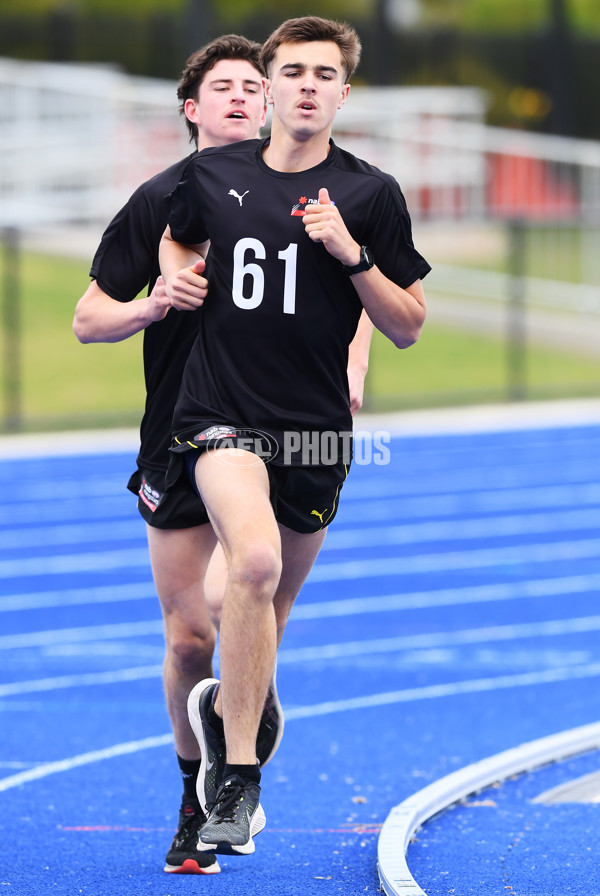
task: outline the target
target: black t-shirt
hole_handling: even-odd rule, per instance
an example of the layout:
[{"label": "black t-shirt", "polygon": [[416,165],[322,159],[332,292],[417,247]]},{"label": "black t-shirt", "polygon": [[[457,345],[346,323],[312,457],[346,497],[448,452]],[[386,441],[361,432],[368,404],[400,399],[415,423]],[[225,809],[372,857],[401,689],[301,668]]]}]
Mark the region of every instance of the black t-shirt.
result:
[{"label": "black t-shirt", "polygon": [[[221,423],[268,433],[282,449],[288,432],[350,432],[352,428],[347,377],[348,347],[353,338],[363,306],[351,281],[336,259],[304,233],[302,211],[318,200],[319,188],[326,187],[356,242],[370,246],[380,271],[403,288],[426,275],[431,268],[413,247],[410,220],[403,195],[395,179],[332,144],[327,159],[310,170],[285,174],[269,168],[262,159],[263,141],[253,140],[205,151],[192,159],[172,196],[169,222],[173,238],[189,245],[211,240],[206,273],[210,288],[201,312],[199,333],[187,363],[174,416],[175,435]],[[283,463],[283,449],[273,462]],[[301,463],[300,454],[290,463]]]},{"label": "black t-shirt", "polygon": [[[140,186],[107,227],[93,260],[90,275],[111,298],[121,302],[131,301],[148,286],[149,295],[159,274],[158,247],[168,219],[169,207],[166,197],[176,186],[194,153],[160,173]],[[198,331],[199,313],[170,310],[163,320],[153,323],[145,329],[143,351],[146,392],[145,412],[141,422],[138,461],[140,467],[165,471],[168,465],[172,417],[185,363]]]}]

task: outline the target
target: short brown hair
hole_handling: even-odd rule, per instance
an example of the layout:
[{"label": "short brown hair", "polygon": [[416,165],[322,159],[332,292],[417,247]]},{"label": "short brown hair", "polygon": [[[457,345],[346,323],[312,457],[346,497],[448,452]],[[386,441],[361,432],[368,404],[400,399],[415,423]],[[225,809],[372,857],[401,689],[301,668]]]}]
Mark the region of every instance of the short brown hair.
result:
[{"label": "short brown hair", "polygon": [[[190,55],[178,84],[177,95],[180,102],[179,110],[181,114],[185,115],[185,101],[190,98],[197,99],[199,89],[206,74],[220,61],[224,59],[235,59],[246,60],[254,66],[262,78],[264,74],[260,57],[261,49],[260,44],[237,34],[228,34],[215,39]],[[195,141],[197,144],[198,132],[197,125],[186,118],[186,122],[190,136],[190,142]]]},{"label": "short brown hair", "polygon": [[283,43],[297,43],[319,41],[332,41],[340,48],[346,83],[356,69],[360,60],[361,50],[361,42],[355,30],[348,24],[313,16],[307,16],[299,18],[289,19],[277,28],[264,43],[261,54],[261,62],[267,76],[277,50]]}]

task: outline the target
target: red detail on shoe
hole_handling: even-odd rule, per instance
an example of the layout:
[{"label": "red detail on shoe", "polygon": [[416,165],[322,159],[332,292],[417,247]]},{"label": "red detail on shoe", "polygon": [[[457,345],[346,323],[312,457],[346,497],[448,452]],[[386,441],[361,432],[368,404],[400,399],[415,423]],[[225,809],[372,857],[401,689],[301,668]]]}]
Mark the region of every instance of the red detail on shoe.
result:
[{"label": "red detail on shoe", "polygon": [[179,874],[191,874],[202,875],[218,873],[220,869],[216,861],[208,867],[200,867],[194,859],[187,858],[180,867],[169,871],[168,873]]}]

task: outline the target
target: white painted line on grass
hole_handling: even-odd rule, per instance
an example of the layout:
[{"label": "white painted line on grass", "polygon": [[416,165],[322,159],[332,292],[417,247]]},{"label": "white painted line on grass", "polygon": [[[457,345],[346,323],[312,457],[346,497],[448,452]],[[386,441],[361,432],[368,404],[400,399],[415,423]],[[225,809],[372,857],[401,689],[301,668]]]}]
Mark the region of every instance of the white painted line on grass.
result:
[{"label": "white painted line on grass", "polygon": [[406,853],[410,842],[416,831],[431,818],[458,801],[495,783],[554,761],[600,747],[600,723],[595,723],[530,742],[475,763],[451,774],[424,788],[394,808],[384,823],[378,841],[378,870],[382,889],[386,896],[427,896],[414,879],[408,867]]}]

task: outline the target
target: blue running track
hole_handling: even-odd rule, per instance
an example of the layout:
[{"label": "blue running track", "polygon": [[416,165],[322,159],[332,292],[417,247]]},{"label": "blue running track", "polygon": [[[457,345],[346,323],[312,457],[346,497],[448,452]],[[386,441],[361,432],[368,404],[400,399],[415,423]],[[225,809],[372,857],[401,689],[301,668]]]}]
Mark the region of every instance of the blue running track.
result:
[{"label": "blue running track", "polygon": [[[388,465],[356,464],[343,491],[339,515],[293,612],[279,656],[277,682],[287,721],[282,747],[263,775],[263,803],[268,821],[251,857],[222,858],[222,874],[211,877],[166,876],[161,869],[176,823],[181,787],[161,689],[162,622],[152,583],[144,527],[126,487],[136,447],[47,453],[43,438],[30,458],[0,457],[0,896],[169,896],[200,891],[224,895],[377,893],[377,840],[383,822],[394,805],[449,772],[513,746],[600,720],[600,423],[596,422],[394,436]],[[598,757],[590,754],[509,782],[431,820],[408,851],[412,874],[430,896],[472,894],[600,895],[598,806],[547,806],[530,803],[534,796],[566,779],[596,770]]]}]

